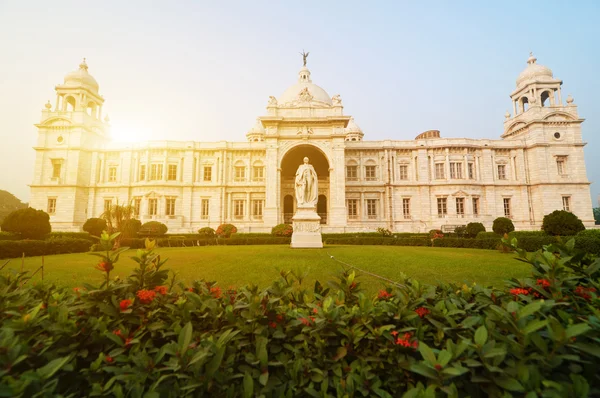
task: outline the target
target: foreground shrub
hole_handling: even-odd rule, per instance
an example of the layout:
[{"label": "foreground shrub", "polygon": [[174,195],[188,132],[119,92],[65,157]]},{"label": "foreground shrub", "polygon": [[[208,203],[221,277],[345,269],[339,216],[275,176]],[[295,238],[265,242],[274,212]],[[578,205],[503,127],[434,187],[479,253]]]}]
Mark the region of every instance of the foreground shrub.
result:
[{"label": "foreground shrub", "polygon": [[199,235],[206,238],[214,238],[216,235],[215,230],[212,228],[208,227],[204,227],[200,229],[199,228],[198,233]]},{"label": "foreground shrub", "polygon": [[486,232],[486,228],[485,227],[482,223],[476,222],[471,222],[466,225],[465,235],[469,238],[475,238],[479,235],[478,234],[482,232]]},{"label": "foreground shrub", "polygon": [[543,221],[542,228],[547,234],[555,236],[572,236],[585,229],[585,227],[580,219],[574,214],[570,212],[562,210],[556,210],[551,213],[544,216]]},{"label": "foreground shrub", "polygon": [[273,285],[260,291],[256,286],[222,289],[213,282],[198,281],[189,286],[169,280],[162,260],[149,241],[136,254],[137,269],[126,280],[111,279],[111,272],[120,267],[119,256],[124,250],[112,251],[113,242],[105,235],[101,242],[103,250],[94,266],[99,272],[97,285],[85,285],[72,291],[45,284],[29,284],[26,275],[0,274],[0,376],[3,396],[261,396],[443,396],[484,396],[573,397],[596,396],[600,391],[600,380],[596,371],[600,363],[600,325],[597,320],[600,268],[597,257],[573,252],[573,240],[565,245],[552,245],[543,253],[528,254],[518,249],[519,258],[532,266],[532,278],[510,281],[501,290],[474,285],[423,285],[411,279],[400,280],[398,286],[384,288],[374,297],[367,297],[354,273],[346,270],[327,289],[317,282],[309,287],[292,273],[283,271]]},{"label": "foreground shrub", "polygon": [[223,224],[219,225],[216,231],[216,235],[221,238],[229,238],[232,234],[237,232],[237,228],[232,224]]},{"label": "foreground shrub", "polygon": [[494,233],[498,234],[502,236],[511,232],[515,230],[514,224],[513,223],[511,219],[504,217],[499,217],[494,220],[492,229]]},{"label": "foreground shrub", "polygon": [[108,228],[105,220],[101,218],[89,218],[83,225],[82,229],[87,232],[91,235],[99,237],[102,233],[104,231]]},{"label": "foreground shrub", "polygon": [[168,227],[164,224],[157,221],[150,221],[143,224],[137,234],[143,237],[156,237],[165,235],[168,231]]},{"label": "foreground shrub", "polygon": [[24,239],[41,239],[46,235],[51,232],[51,228],[48,214],[41,210],[36,210],[32,208],[25,208],[11,212],[3,221],[1,227],[3,231],[10,232],[20,235]]},{"label": "foreground shrub", "polygon": [[291,224],[281,224],[274,226],[272,229],[271,234],[275,236],[287,237],[291,237],[293,233],[293,228]]}]

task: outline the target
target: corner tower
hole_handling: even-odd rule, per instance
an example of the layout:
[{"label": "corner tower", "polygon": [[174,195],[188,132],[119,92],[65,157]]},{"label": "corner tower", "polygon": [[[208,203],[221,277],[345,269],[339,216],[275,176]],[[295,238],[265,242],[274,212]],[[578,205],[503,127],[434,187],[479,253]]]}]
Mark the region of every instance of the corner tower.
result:
[{"label": "corner tower", "polygon": [[109,138],[108,118],[102,119],[102,108],[105,100],[99,93],[99,85],[89,71],[85,58],[76,70],[65,75],[63,84],[56,85],[56,101],[53,107],[49,100],[42,112],[40,123],[35,125],[38,129],[38,136],[35,148],[36,157],[33,181],[31,185],[31,193],[30,206],[48,212],[54,229],[65,231],[79,231],[87,218],[88,189],[92,176],[92,165],[93,151],[104,147]]}]

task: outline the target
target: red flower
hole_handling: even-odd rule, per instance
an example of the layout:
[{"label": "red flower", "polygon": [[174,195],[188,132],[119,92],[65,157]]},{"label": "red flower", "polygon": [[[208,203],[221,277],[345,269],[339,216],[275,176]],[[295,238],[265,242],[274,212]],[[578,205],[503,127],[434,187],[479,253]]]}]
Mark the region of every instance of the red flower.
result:
[{"label": "red flower", "polygon": [[139,290],[136,294],[142,304],[147,304],[151,303],[154,299],[156,295],[156,292],[144,289],[143,290]]},{"label": "red flower", "polygon": [[113,334],[119,337],[122,337],[122,333],[120,329],[115,329],[113,332]]},{"label": "red flower", "polygon": [[547,288],[550,287],[550,282],[546,279],[537,279],[536,284],[543,287],[543,288]]},{"label": "red flower", "polygon": [[190,287],[186,289],[188,290],[186,291],[191,292],[195,292],[195,289],[192,287]]},{"label": "red flower", "polygon": [[512,288],[514,289],[510,289],[510,294],[512,294],[515,296],[522,295],[527,295],[529,294],[529,290],[528,289],[520,288]]},{"label": "red flower", "polygon": [[387,299],[392,297],[393,295],[385,290],[380,290],[378,294],[378,298],[381,300],[387,300]]},{"label": "red flower", "polygon": [[218,299],[221,297],[222,293],[221,288],[217,286],[217,287],[210,288],[210,293],[214,298]]},{"label": "red flower", "polygon": [[427,309],[428,308],[422,307],[418,308],[414,311],[420,316],[418,317],[422,318],[431,312]]},{"label": "red flower", "polygon": [[399,332],[395,330],[390,333],[390,334],[394,336],[395,337]]},{"label": "red flower", "polygon": [[310,316],[310,320],[313,322],[315,322],[315,317],[314,316]]},{"label": "red flower", "polygon": [[300,318],[299,320],[306,326],[310,326],[311,323],[309,319],[305,318]]},{"label": "red flower", "polygon": [[154,290],[162,295],[166,295],[168,290],[167,286],[156,286],[154,289]]},{"label": "red flower", "polygon": [[356,282],[352,282],[350,286],[349,287],[350,290],[354,290],[352,289],[356,288],[356,284],[357,286]]},{"label": "red flower", "polygon": [[438,371],[442,369],[442,366],[439,364],[437,364],[434,366],[437,371],[438,369]]},{"label": "red flower", "polygon": [[101,261],[100,263],[96,265],[96,269],[97,269],[104,272],[109,272],[114,268],[112,264],[109,262],[105,261]]},{"label": "red flower", "polygon": [[125,299],[120,302],[120,310],[123,311],[127,310],[132,304],[132,300],[128,299]]},{"label": "red flower", "polygon": [[279,323],[280,323],[284,320],[284,316],[282,314],[278,314],[276,317],[276,321]]},{"label": "red flower", "polygon": [[404,347],[411,348],[417,348],[418,342],[415,338],[415,340],[411,342],[412,334],[408,332],[406,333],[405,333],[403,337],[398,337],[395,342],[396,345],[400,345]]},{"label": "red flower", "polygon": [[276,326],[278,325],[274,322],[269,322],[269,327],[274,328],[278,327]]},{"label": "red flower", "polygon": [[115,360],[110,356],[108,354],[105,358],[106,362],[111,363]]},{"label": "red flower", "polygon": [[314,308],[313,311],[314,314],[318,314],[318,309],[316,308]]},{"label": "red flower", "polygon": [[588,301],[590,301],[592,297],[590,293],[595,293],[596,289],[592,287],[591,288],[587,288],[582,286],[577,286],[575,291],[574,293],[579,296]]},{"label": "red flower", "polygon": [[132,340],[134,340],[130,337],[128,337],[125,341],[125,346],[129,346],[130,345]]}]

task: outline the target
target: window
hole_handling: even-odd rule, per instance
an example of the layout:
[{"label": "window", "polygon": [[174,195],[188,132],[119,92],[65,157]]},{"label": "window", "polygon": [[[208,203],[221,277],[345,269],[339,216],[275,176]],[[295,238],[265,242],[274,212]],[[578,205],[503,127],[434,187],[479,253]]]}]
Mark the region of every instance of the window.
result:
[{"label": "window", "polygon": [[50,214],[55,214],[56,210],[56,198],[49,198],[48,200],[47,209],[47,213]]},{"label": "window", "polygon": [[456,198],[456,211],[458,216],[463,217],[465,213],[464,208],[464,198]]},{"label": "window", "polygon": [[145,181],[146,179],[146,165],[140,165],[139,168],[139,181]]},{"label": "window", "polygon": [[141,205],[141,198],[135,198],[133,201],[133,212],[134,216],[138,216],[140,215]]},{"label": "window", "polygon": [[264,167],[262,166],[254,166],[253,171],[253,179],[256,181],[263,181],[264,179]]},{"label": "window", "polygon": [[168,165],[168,169],[167,180],[172,181],[176,181],[177,179],[177,165],[173,164],[169,164],[171,165]]},{"label": "window", "polygon": [[410,213],[410,198],[403,198],[402,200],[403,214],[405,219],[409,219],[411,218]]},{"label": "window", "polygon": [[563,196],[562,198],[563,210],[566,211],[570,212],[570,196]]},{"label": "window", "polygon": [[358,217],[358,200],[356,199],[348,199],[347,202],[347,206],[348,218],[351,219],[357,219]]},{"label": "window", "polygon": [[201,204],[201,219],[208,219],[209,215],[209,199],[202,199]]},{"label": "window", "polygon": [[399,168],[399,179],[402,180],[408,180],[408,165],[400,165]]},{"label": "window", "polygon": [[206,181],[212,181],[212,166],[204,166],[203,171],[203,180]]},{"label": "window", "polygon": [[512,218],[511,211],[511,199],[509,198],[503,198],[504,215],[508,218]]},{"label": "window", "polygon": [[148,199],[148,214],[152,216],[158,215],[157,214],[158,204],[158,200],[155,198],[150,198],[152,199]]},{"label": "window", "polygon": [[62,163],[62,159],[53,159],[52,162],[52,178],[60,178],[61,176]]},{"label": "window", "polygon": [[107,212],[111,210],[112,206],[112,199],[105,199],[104,202],[104,212]]},{"label": "window", "polygon": [[170,216],[174,216],[175,214],[175,198],[167,198],[166,200],[165,215]]},{"label": "window", "polygon": [[437,205],[438,213],[438,217],[445,217],[447,214],[447,198],[437,198]]},{"label": "window", "polygon": [[444,167],[444,163],[436,163],[435,166],[435,179],[445,179]]},{"label": "window", "polygon": [[262,200],[253,200],[252,206],[253,212],[253,216],[256,218],[262,218],[263,214],[263,205],[264,201]]},{"label": "window", "polygon": [[499,165],[497,166],[498,170],[498,179],[501,180],[505,180],[507,179],[506,172],[506,165]]},{"label": "window", "polygon": [[558,174],[561,175],[566,175],[566,158],[564,157],[558,157],[556,163],[557,161],[557,166]]},{"label": "window", "polygon": [[236,166],[235,169],[235,181],[244,181],[245,179],[245,166]]},{"label": "window", "polygon": [[374,181],[377,179],[376,176],[376,166],[374,165],[367,165],[369,166],[365,166],[365,176],[367,181]]},{"label": "window", "polygon": [[376,199],[368,199],[366,200],[367,210],[367,217],[370,219],[376,219],[377,217],[377,204],[378,200]]},{"label": "window", "polygon": [[462,173],[462,163],[456,162],[451,162],[450,165],[450,170],[451,178],[454,179],[461,179],[463,178]]},{"label": "window", "polygon": [[152,164],[150,170],[150,180],[162,180],[163,176],[163,164]]},{"label": "window", "polygon": [[473,214],[474,216],[478,216],[480,211],[479,206],[479,198],[472,198]]},{"label": "window", "polygon": [[469,163],[468,164],[468,178],[471,179],[475,179],[474,165],[475,164],[471,162]]},{"label": "window", "polygon": [[234,217],[237,218],[243,218],[244,214],[244,200],[234,200]]},{"label": "window", "polygon": [[351,181],[355,181],[358,180],[358,166],[354,165],[349,165],[351,166],[346,166],[346,176],[347,180]]},{"label": "window", "polygon": [[108,177],[108,181],[111,182],[116,182],[117,176],[117,167],[115,166],[110,166],[109,168]]}]

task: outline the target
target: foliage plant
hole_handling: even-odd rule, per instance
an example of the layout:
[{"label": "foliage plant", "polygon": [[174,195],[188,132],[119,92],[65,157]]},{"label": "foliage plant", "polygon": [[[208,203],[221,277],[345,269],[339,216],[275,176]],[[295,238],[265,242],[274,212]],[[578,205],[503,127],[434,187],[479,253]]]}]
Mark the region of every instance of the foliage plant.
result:
[{"label": "foliage plant", "polygon": [[235,225],[226,223],[224,224],[219,225],[216,231],[216,235],[220,238],[228,238],[233,234],[237,232],[237,229]]},{"label": "foliage plant", "polygon": [[102,218],[90,218],[84,223],[83,227],[83,231],[87,232],[91,235],[98,237],[100,237],[103,231],[107,230],[107,225],[106,221]]},{"label": "foliage plant", "polygon": [[467,229],[466,226],[457,226],[456,228],[455,226],[454,232],[458,238],[463,238],[466,234]]},{"label": "foliage plant", "polygon": [[129,205],[123,205],[115,204],[105,211],[101,216],[106,222],[107,227],[106,228],[109,233],[122,232],[124,231],[124,224],[133,218],[134,210],[133,206]]},{"label": "foliage plant", "polygon": [[543,231],[550,235],[557,236],[571,236],[575,235],[579,232],[585,230],[583,223],[576,215],[570,212],[562,210],[556,210],[551,213],[544,216],[542,226]]},{"label": "foliage plant", "polygon": [[471,222],[466,225],[465,235],[469,238],[476,238],[477,236],[480,232],[486,232],[486,228],[485,227],[482,223],[476,222]]},{"label": "foliage plant", "polygon": [[293,233],[293,228],[291,224],[278,224],[272,228],[271,234],[274,236],[283,237],[291,237]]},{"label": "foliage plant", "polygon": [[365,294],[354,271],[346,269],[329,286],[301,284],[304,276],[284,270],[271,286],[261,290],[254,286],[221,288],[214,282],[198,281],[188,286],[171,279],[151,241],[132,258],[138,264],[131,276],[122,280],[110,278],[110,271],[120,266],[119,255],[125,249],[111,250],[116,236],[102,235],[101,244],[106,250],[100,257],[102,283],[98,286],[85,285],[72,291],[50,285],[32,285],[26,273],[0,274],[0,391],[3,396],[24,397],[36,396],[231,397],[275,396],[482,397],[583,397],[600,395],[600,323],[599,318],[600,258],[574,249],[574,241],[547,246],[534,254],[516,248],[516,239],[504,242],[515,250],[519,260],[531,265],[532,277],[508,281],[502,290],[476,285],[424,285],[407,277],[369,297]]},{"label": "foliage plant", "polygon": [[214,238],[216,235],[216,233],[214,229],[209,227],[203,227],[198,230],[198,234],[202,237],[207,238]]},{"label": "foliage plant", "polygon": [[131,219],[125,220],[121,223],[121,226],[119,232],[121,232],[121,239],[132,238],[137,238],[142,225],[141,221],[132,217]]},{"label": "foliage plant", "polygon": [[49,215],[45,212],[41,210],[36,210],[32,208],[25,208],[11,212],[3,221],[1,227],[3,231],[11,232],[19,235],[24,239],[41,239],[46,235],[51,232],[51,226],[49,220]]},{"label": "foliage plant", "polygon": [[382,236],[385,237],[391,237],[392,235],[392,233],[389,229],[381,227],[378,227],[377,229],[377,233]]},{"label": "foliage plant", "polygon": [[139,235],[145,237],[156,237],[165,235],[168,231],[168,227],[164,224],[157,221],[150,221],[143,224],[138,232]]},{"label": "foliage plant", "polygon": [[515,230],[514,224],[513,224],[512,220],[506,217],[497,217],[493,222],[492,230],[495,233],[502,236],[511,232]]},{"label": "foliage plant", "polygon": [[596,225],[600,225],[600,207],[595,207],[597,208],[593,208],[593,214],[595,222]]}]

